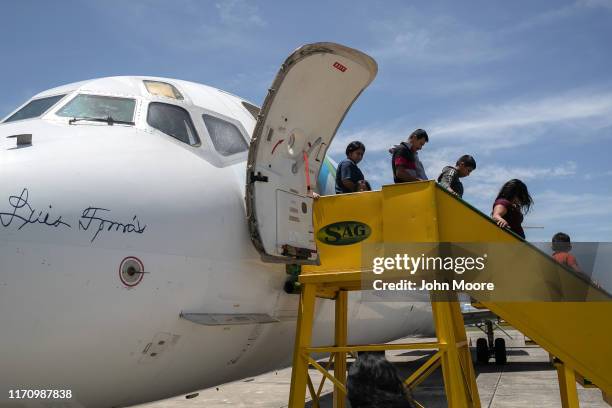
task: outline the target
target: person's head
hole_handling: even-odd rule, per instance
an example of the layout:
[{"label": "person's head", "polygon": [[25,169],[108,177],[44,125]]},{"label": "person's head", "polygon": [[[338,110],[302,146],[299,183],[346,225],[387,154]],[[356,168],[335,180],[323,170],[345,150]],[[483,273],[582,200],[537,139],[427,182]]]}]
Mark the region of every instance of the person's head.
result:
[{"label": "person's head", "polygon": [[410,144],[413,151],[416,152],[422,149],[425,144],[429,141],[428,135],[426,131],[422,129],[417,129],[412,132],[408,138],[408,143]]},{"label": "person's head", "polygon": [[357,163],[361,161],[363,157],[365,152],[365,148],[364,144],[359,141],[353,141],[347,145],[346,150],[346,154],[347,158],[351,160],[355,163]]},{"label": "person's head", "polygon": [[533,204],[533,200],[530,195],[528,191],[527,186],[520,180],[516,179],[512,179],[504,184],[500,190],[496,199],[502,198],[507,200],[519,206],[523,213],[527,213],[530,209]]},{"label": "person's head", "polygon": [[408,397],[407,393],[396,369],[384,356],[376,353],[369,353],[359,352],[359,356],[351,366],[348,371],[347,384],[347,395],[352,408],[404,407],[411,406]]},{"label": "person's head", "polygon": [[475,160],[472,156],[468,155],[463,155],[458,159],[456,163],[456,167],[459,177],[465,177],[469,176],[472,171],[476,169],[476,164]]},{"label": "person's head", "polygon": [[558,252],[568,252],[572,249],[571,241],[569,235],[561,232],[555,234],[552,238],[552,247],[553,251]]}]

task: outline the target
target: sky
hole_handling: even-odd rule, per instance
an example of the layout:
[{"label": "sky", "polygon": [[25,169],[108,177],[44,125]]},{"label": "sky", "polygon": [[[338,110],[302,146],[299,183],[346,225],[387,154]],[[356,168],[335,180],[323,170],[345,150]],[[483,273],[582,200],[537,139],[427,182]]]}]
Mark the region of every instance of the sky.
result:
[{"label": "sky", "polygon": [[300,2],[221,0],[39,1],[3,2],[0,18],[1,71],[0,116],[4,116],[37,92],[60,85],[91,78],[116,75],[152,75],[188,80],[220,88],[260,104],[281,63],[297,46],[318,41],[336,42],[364,51],[378,62],[378,76],[351,108],[328,152],[336,161],[343,159],[346,143],[358,139],[366,145],[366,155],[360,166],[375,189],[392,181],[388,148],[404,139],[416,128],[426,129],[431,139],[419,155],[430,178],[436,178],[445,165],[452,165],[461,154],[473,154],[478,168],[464,181],[464,199],[488,214],[502,183],[515,177],[525,181],[536,204],[525,220],[526,230],[529,241],[549,241],[555,232],[564,231],[575,241],[612,241],[612,0],[536,1],[318,1]]}]

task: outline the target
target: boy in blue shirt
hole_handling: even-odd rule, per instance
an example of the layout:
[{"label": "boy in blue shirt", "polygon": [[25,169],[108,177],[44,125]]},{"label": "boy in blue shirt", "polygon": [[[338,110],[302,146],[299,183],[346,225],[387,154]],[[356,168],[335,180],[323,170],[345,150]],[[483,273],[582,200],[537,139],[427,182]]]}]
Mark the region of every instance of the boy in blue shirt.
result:
[{"label": "boy in blue shirt", "polygon": [[346,147],[346,154],[347,158],[339,163],[336,172],[336,182],[335,186],[336,194],[341,194],[368,190],[368,183],[366,182],[363,174],[357,165],[363,158],[365,151],[365,146],[360,141],[353,141]]}]

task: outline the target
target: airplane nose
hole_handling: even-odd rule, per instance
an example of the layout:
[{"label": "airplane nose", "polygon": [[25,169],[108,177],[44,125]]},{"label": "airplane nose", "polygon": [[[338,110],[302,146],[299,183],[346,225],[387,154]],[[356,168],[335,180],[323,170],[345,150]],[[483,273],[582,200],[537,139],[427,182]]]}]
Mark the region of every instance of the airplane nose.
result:
[{"label": "airplane nose", "polygon": [[[152,334],[139,332],[138,322],[157,301],[169,302],[163,291],[175,270],[187,264],[186,258],[207,251],[219,253],[224,240],[220,239],[222,216],[210,212],[210,219],[205,216],[206,206],[215,204],[209,198],[225,193],[215,183],[225,177],[193,151],[169,139],[119,126],[47,126],[11,127],[0,125],[0,311],[3,349],[11,352],[0,353],[0,394],[12,384],[28,385],[32,389],[60,389],[67,384],[75,384],[83,374],[83,361],[102,378],[112,379],[136,363],[129,353],[140,353],[143,348],[137,341]],[[17,133],[32,133],[32,144],[17,148],[16,138],[6,138]],[[118,333],[131,333],[131,337],[116,339],[115,332],[102,333],[101,328],[115,328]],[[178,319],[180,306],[164,309],[172,321]],[[206,232],[214,229],[218,230],[217,237]],[[206,223],[218,223],[209,228]]]}]

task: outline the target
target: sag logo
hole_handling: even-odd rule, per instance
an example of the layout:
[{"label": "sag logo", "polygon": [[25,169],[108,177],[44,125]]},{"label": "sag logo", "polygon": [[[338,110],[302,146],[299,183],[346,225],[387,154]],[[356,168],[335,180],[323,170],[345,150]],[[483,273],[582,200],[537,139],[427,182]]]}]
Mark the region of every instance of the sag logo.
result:
[{"label": "sag logo", "polygon": [[344,221],[331,224],[321,228],[317,233],[317,238],[320,242],[331,245],[350,245],[364,240],[370,236],[371,232],[371,228],[367,225],[363,223],[355,221]]}]

